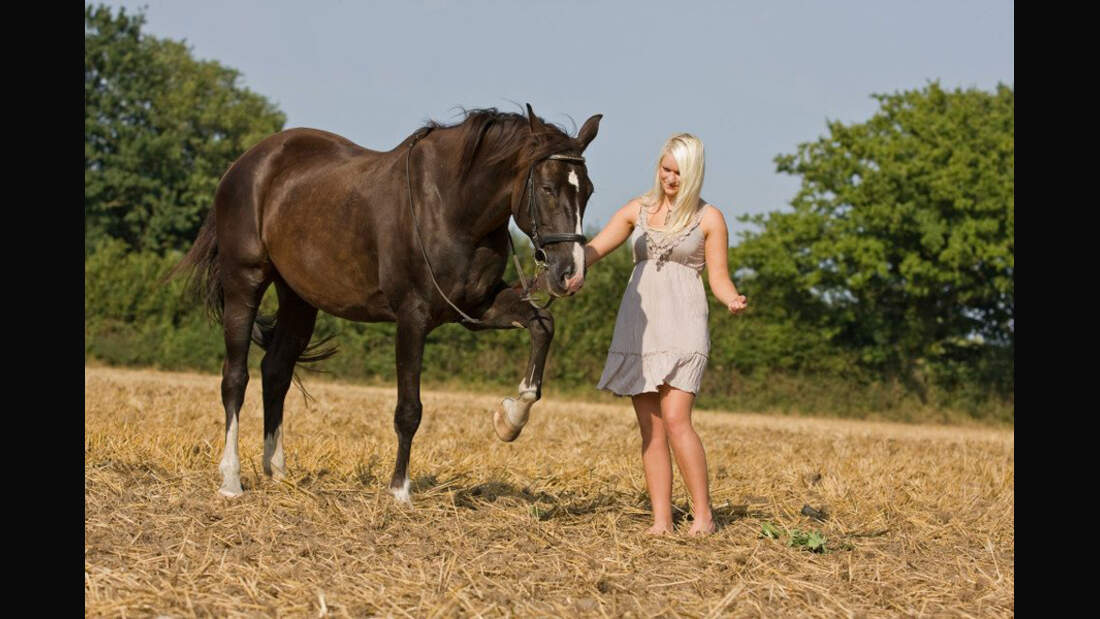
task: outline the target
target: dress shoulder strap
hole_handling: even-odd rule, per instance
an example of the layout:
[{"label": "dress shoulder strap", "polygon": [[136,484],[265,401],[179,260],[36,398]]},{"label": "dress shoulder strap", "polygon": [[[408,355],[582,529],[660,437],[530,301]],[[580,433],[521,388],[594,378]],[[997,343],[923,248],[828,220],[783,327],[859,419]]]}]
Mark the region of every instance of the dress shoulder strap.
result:
[{"label": "dress shoulder strap", "polygon": [[701,222],[705,213],[706,208],[706,204],[699,208],[695,216],[693,227],[701,225]]}]

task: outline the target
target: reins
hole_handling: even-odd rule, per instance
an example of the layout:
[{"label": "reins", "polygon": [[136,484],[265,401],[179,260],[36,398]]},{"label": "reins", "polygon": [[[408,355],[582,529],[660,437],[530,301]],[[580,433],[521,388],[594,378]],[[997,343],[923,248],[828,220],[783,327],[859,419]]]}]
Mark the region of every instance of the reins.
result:
[{"label": "reins", "polygon": [[[558,154],[552,154],[531,163],[528,172],[525,190],[528,195],[529,214],[532,224],[533,259],[535,263],[535,270],[529,285],[515,250],[510,231],[506,231],[510,250],[524,293],[522,298],[539,310],[550,306],[555,297],[551,296],[544,306],[539,306],[531,297],[531,285],[535,284],[541,270],[549,269],[544,245],[561,242],[574,242],[585,243],[587,239],[583,234],[565,233],[539,234],[539,220],[534,201],[533,172],[535,165],[546,160],[559,160],[585,164],[585,159],[581,156]],[[462,316],[462,321],[481,325],[483,321],[470,316],[457,307],[447,296],[438,284],[424,245],[418,219],[415,213],[410,168],[411,152],[416,143],[428,133],[424,132],[414,136],[406,154],[406,177],[409,194],[410,213],[413,221],[417,238],[432,282],[438,292],[451,307]]]}]

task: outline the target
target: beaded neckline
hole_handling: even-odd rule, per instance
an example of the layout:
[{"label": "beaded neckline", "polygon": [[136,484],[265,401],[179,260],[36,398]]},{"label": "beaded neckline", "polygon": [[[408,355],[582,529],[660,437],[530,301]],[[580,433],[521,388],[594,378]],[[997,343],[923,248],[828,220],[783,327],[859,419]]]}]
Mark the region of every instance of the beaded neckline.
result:
[{"label": "beaded neckline", "polygon": [[640,221],[645,235],[648,257],[656,261],[658,269],[670,258],[672,250],[685,238],[689,235],[700,222],[703,209],[700,208],[685,227],[675,234],[669,234],[665,231],[652,228],[648,225],[647,216],[643,205],[640,210]]}]

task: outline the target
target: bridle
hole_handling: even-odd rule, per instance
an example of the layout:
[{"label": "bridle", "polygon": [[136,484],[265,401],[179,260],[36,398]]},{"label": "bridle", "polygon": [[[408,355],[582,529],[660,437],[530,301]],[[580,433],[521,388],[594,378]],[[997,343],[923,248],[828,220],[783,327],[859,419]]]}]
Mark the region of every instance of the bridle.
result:
[{"label": "bridle", "polygon": [[[529,235],[534,245],[533,257],[536,267],[532,279],[532,284],[537,280],[540,270],[548,269],[547,256],[543,247],[552,243],[569,242],[587,243],[586,235],[574,233],[560,233],[540,234],[538,212],[535,207],[533,173],[536,165],[548,160],[560,160],[585,165],[585,159],[581,156],[554,153],[533,161],[529,167],[525,187],[528,198],[528,208],[533,232]],[[423,257],[428,267],[430,277],[436,289],[448,304],[462,316],[462,321],[480,325],[483,321],[469,316],[454,304],[442,290],[436,279],[429,259],[426,252],[413,204],[413,191],[411,182],[410,167],[411,151],[418,141],[428,133],[424,132],[414,136],[406,154],[406,176],[409,194],[410,211]],[[505,230],[517,273],[524,291],[522,298],[539,310],[549,307],[555,297],[551,296],[544,306],[539,306],[531,297],[532,290],[525,276],[514,247],[510,232]]]},{"label": "bridle", "polygon": [[528,196],[529,215],[532,225],[532,233],[530,237],[534,245],[533,257],[537,267],[548,268],[545,252],[541,246],[561,242],[571,242],[586,243],[587,239],[584,234],[568,233],[557,233],[540,235],[538,212],[535,207],[533,179],[533,172],[536,165],[547,160],[558,160],[578,163],[583,166],[585,162],[584,157],[575,155],[557,154],[551,154],[533,162],[529,168],[526,184],[526,192]]}]

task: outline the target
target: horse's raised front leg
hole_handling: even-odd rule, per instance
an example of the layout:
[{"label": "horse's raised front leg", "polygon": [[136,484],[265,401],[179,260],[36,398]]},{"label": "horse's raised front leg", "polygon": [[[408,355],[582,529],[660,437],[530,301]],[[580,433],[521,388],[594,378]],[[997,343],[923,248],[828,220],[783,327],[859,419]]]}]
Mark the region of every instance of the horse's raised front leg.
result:
[{"label": "horse's raised front leg", "polygon": [[517,397],[506,397],[494,414],[493,424],[496,434],[502,441],[509,442],[515,440],[527,423],[531,407],[541,396],[542,376],[549,347],[553,337],[554,323],[552,315],[546,310],[537,308],[521,298],[521,292],[515,288],[505,288],[498,293],[490,307],[480,319],[484,322],[479,325],[463,325],[472,330],[492,328],[527,328],[531,337],[531,350],[528,365],[523,378],[519,385]]},{"label": "horse's raised front leg", "polygon": [[425,321],[419,318],[417,311],[404,314],[397,324],[396,345],[396,363],[398,387],[398,399],[394,416],[394,425],[398,438],[398,445],[395,466],[389,488],[399,502],[410,504],[408,470],[412,440],[420,424],[422,412],[422,406],[420,398],[420,381],[425,341],[428,330]]}]

